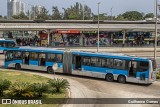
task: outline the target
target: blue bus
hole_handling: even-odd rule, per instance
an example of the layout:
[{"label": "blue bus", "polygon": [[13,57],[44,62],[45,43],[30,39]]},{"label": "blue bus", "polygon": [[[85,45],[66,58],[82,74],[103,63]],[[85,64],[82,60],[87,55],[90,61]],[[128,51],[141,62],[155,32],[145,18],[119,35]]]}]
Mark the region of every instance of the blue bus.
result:
[{"label": "blue bus", "polygon": [[62,64],[63,54],[64,52],[60,50],[54,50],[51,48],[44,48],[38,47],[40,48],[35,47],[31,47],[25,46],[27,47],[14,48],[5,50],[7,51],[5,55],[5,62],[4,67],[8,68],[9,67],[14,67],[16,69],[26,69],[35,70],[48,71],[48,73],[53,73],[52,66],[55,62],[58,63],[58,67],[61,68],[62,68]]},{"label": "blue bus", "polygon": [[116,80],[121,83],[129,82],[147,84],[151,83],[155,80],[156,70],[156,66],[155,61],[150,59],[137,57],[129,56],[120,54],[106,53],[83,52],[79,51],[61,50],[57,50],[52,48],[30,47],[19,47],[21,48],[10,49],[9,48],[5,55],[5,60],[4,67],[8,68],[9,67],[13,67],[16,69],[24,69],[41,70],[46,71],[49,73],[53,73],[52,66],[54,63],[58,63],[58,67],[64,70],[58,70],[55,72],[59,72],[69,74],[87,76],[92,77],[101,78],[105,79],[110,82]]},{"label": "blue bus", "polygon": [[17,45],[15,41],[14,40],[0,39],[0,53],[4,53],[4,49],[5,50],[9,48],[15,47]]}]

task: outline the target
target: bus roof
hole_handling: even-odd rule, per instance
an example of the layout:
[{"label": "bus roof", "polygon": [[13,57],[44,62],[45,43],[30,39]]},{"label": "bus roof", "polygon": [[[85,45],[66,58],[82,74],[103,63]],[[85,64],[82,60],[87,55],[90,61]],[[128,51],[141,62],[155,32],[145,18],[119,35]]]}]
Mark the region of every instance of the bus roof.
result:
[{"label": "bus roof", "polygon": [[0,41],[6,42],[4,41],[9,42],[15,42],[15,40],[9,39],[0,39]]},{"label": "bus roof", "polygon": [[148,58],[144,58],[133,56],[126,55],[122,54],[112,53],[106,53],[102,52],[104,53],[90,52],[74,52],[76,51],[72,52],[74,55],[89,56],[95,57],[108,58],[118,59],[127,60],[143,61],[148,61],[149,59]]},{"label": "bus roof", "polygon": [[63,53],[63,51],[61,50],[57,50],[53,48],[41,47],[34,47],[26,46],[22,46],[24,47],[20,47],[10,48],[6,50],[12,50],[23,51],[36,52],[46,52],[53,53],[51,52],[58,53]]}]

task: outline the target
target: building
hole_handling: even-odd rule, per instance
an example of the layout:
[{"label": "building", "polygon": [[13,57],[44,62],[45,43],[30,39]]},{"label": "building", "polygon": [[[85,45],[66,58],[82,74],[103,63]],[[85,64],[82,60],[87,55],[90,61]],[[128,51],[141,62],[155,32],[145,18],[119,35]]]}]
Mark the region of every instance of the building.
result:
[{"label": "building", "polygon": [[7,3],[7,14],[8,18],[10,18],[14,15],[17,15],[21,13],[22,12],[24,12],[24,3],[20,0],[8,0]]}]

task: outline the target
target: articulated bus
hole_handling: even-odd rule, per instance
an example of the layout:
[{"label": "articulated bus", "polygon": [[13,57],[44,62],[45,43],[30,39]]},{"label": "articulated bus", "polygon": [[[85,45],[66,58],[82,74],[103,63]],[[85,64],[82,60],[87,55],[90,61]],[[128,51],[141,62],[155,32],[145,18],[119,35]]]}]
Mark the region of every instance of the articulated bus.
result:
[{"label": "articulated bus", "polygon": [[8,49],[5,55],[5,60],[4,67],[9,68],[7,67],[12,67],[16,69],[24,69],[39,70],[46,71],[49,73],[53,73],[52,66],[54,63],[58,63],[58,65],[59,69],[63,69],[64,70],[58,70],[54,72],[61,72],[61,73],[77,75],[93,77],[106,79],[106,80],[110,82],[116,80],[121,83],[129,82],[147,84],[153,83],[151,82],[155,80],[156,70],[156,68],[154,60],[149,59],[145,58],[136,57],[119,54],[107,53],[103,53],[85,52],[79,51],[61,50],[57,50],[52,48],[32,47],[19,47],[21,48]]}]

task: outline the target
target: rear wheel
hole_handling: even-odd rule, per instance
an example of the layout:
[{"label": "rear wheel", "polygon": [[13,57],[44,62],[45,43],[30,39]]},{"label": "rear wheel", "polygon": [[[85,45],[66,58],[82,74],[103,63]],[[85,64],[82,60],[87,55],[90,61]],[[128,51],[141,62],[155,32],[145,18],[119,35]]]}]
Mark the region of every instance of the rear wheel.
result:
[{"label": "rear wheel", "polygon": [[47,70],[47,71],[49,74],[53,74],[53,70],[52,67],[48,67]]},{"label": "rear wheel", "polygon": [[15,68],[16,70],[20,70],[21,69],[21,65],[17,63],[16,65],[15,63]]},{"label": "rear wheel", "polygon": [[106,76],[106,80],[110,82],[114,81],[114,79],[113,74],[107,74]]},{"label": "rear wheel", "polygon": [[126,77],[123,75],[118,76],[118,79],[117,79],[119,83],[125,83],[126,81]]}]

